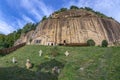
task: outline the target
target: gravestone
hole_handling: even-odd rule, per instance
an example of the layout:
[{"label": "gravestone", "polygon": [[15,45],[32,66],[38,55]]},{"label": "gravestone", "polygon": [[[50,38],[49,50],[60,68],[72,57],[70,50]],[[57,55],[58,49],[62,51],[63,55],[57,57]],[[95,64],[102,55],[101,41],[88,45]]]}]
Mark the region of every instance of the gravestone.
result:
[{"label": "gravestone", "polygon": [[65,56],[69,56],[70,53],[67,51],[65,52]]},{"label": "gravestone", "polygon": [[42,50],[39,51],[39,56],[42,56]]},{"label": "gravestone", "polygon": [[17,63],[17,61],[13,56],[12,61],[12,63]]}]

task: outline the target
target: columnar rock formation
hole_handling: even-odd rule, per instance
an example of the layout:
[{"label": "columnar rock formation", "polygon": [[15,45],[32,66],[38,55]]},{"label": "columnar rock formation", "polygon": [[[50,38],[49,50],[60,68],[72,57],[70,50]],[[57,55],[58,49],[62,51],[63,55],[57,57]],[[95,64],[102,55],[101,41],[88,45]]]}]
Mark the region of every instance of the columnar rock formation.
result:
[{"label": "columnar rock formation", "polygon": [[[33,44],[50,45],[58,44],[69,43],[87,43],[85,42],[89,39],[93,39],[96,43],[96,45],[100,45],[102,41],[102,40],[106,40],[110,43],[108,44],[112,44],[113,42],[120,41],[120,24],[116,21],[112,19],[106,18],[102,18],[96,15],[95,13],[88,11],[80,9],[81,10],[70,10],[63,12],[58,13],[60,14],[52,14],[51,17],[41,22],[40,23],[37,28],[34,32],[31,33],[33,34],[28,36],[29,33],[24,36],[24,39],[25,41],[21,41],[21,43],[23,42],[27,42],[29,45],[29,43]],[[26,37],[26,40],[25,39]]]}]

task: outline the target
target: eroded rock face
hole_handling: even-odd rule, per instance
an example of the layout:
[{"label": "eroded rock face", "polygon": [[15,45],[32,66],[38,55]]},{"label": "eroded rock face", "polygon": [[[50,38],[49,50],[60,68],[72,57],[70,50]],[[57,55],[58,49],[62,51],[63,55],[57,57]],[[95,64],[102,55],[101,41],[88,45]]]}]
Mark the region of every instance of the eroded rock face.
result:
[{"label": "eroded rock face", "polygon": [[51,45],[53,45],[67,43],[87,43],[85,42],[89,39],[93,39],[96,43],[96,45],[100,45],[102,41],[103,40],[107,40],[109,43],[109,45],[113,45],[111,44],[116,41],[120,41],[120,24],[114,20],[105,18],[101,18],[96,15],[93,13],[88,11],[82,10],[71,10],[63,12],[62,12],[58,14],[53,14],[50,19],[45,20],[40,23],[35,31],[34,31],[31,36],[30,33],[27,33],[28,36],[24,36],[25,41],[29,44],[31,38],[31,44]]},{"label": "eroded rock face", "polygon": [[14,43],[14,45],[18,45],[19,44],[27,42],[25,43],[30,44],[31,44],[32,40],[32,36],[34,33],[34,31],[31,31],[26,34],[25,33],[21,34],[20,38]]}]

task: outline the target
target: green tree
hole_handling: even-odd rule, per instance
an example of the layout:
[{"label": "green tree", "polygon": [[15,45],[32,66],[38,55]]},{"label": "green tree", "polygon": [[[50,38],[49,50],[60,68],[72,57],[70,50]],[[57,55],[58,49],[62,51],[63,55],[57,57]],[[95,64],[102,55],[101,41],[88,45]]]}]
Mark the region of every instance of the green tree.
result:
[{"label": "green tree", "polygon": [[18,29],[17,31],[13,31],[13,32],[7,35],[1,34],[0,35],[0,49],[5,48],[12,47],[13,46],[15,41],[20,38],[21,34],[22,33],[26,33],[32,30],[35,30],[38,24],[39,23],[28,23],[22,28],[24,29]]},{"label": "green tree", "polygon": [[42,21],[46,20],[48,18],[45,16],[43,16]]},{"label": "green tree", "polygon": [[0,49],[6,48],[5,39],[5,35],[4,34],[0,34]]},{"label": "green tree", "polygon": [[87,41],[87,45],[90,46],[95,46],[95,44],[94,40],[90,39]]},{"label": "green tree", "polygon": [[23,32],[21,33],[26,33],[32,30],[35,30],[38,24],[39,23],[34,24],[36,23],[27,23],[23,28],[21,32],[21,30],[17,30],[20,32],[17,33]]},{"label": "green tree", "polygon": [[67,8],[61,8],[60,11],[61,12],[67,11]]},{"label": "green tree", "polygon": [[87,7],[83,8],[88,11],[93,11],[93,12],[95,11],[91,8]]},{"label": "green tree", "polygon": [[60,13],[60,10],[56,11],[54,13],[56,14]]},{"label": "green tree", "polygon": [[107,40],[103,40],[101,45],[103,46],[101,47],[107,47],[108,45],[108,41]]},{"label": "green tree", "polygon": [[99,17],[104,18],[109,18],[107,16],[102,13],[101,13],[97,11],[94,13],[97,14]]},{"label": "green tree", "polygon": [[76,6],[73,5],[69,8],[72,9],[80,9]]},{"label": "green tree", "polygon": [[8,47],[12,47],[15,41],[15,37],[14,33],[11,33],[7,35],[5,41],[6,39],[6,43],[8,44]]},{"label": "green tree", "polygon": [[31,29],[32,23],[28,23],[23,27],[22,32],[22,33],[26,33],[30,31]]},{"label": "green tree", "polygon": [[61,8],[60,10],[53,12],[57,14],[61,12],[67,11],[67,8]]}]

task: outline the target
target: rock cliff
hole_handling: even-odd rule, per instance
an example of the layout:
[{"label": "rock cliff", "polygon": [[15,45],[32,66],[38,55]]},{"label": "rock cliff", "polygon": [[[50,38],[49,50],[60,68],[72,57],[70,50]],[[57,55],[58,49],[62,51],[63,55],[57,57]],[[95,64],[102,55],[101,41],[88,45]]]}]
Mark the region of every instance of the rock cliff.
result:
[{"label": "rock cliff", "polygon": [[120,23],[112,19],[108,18],[102,18],[97,15],[94,13],[93,12],[80,9],[81,10],[70,10],[58,13],[59,14],[55,14],[55,13],[50,16],[51,17],[45,20],[40,22],[40,23],[37,27],[35,31],[30,32],[23,36],[18,40],[17,41],[16,43],[17,45],[19,40],[22,40],[18,43],[27,42],[27,44],[33,44],[50,45],[60,44],[69,43],[87,43],[85,42],[89,39],[93,39],[95,41],[96,45],[100,45],[102,41],[102,40],[106,40],[110,43],[108,44],[111,45],[115,42],[119,42],[120,40]]}]

